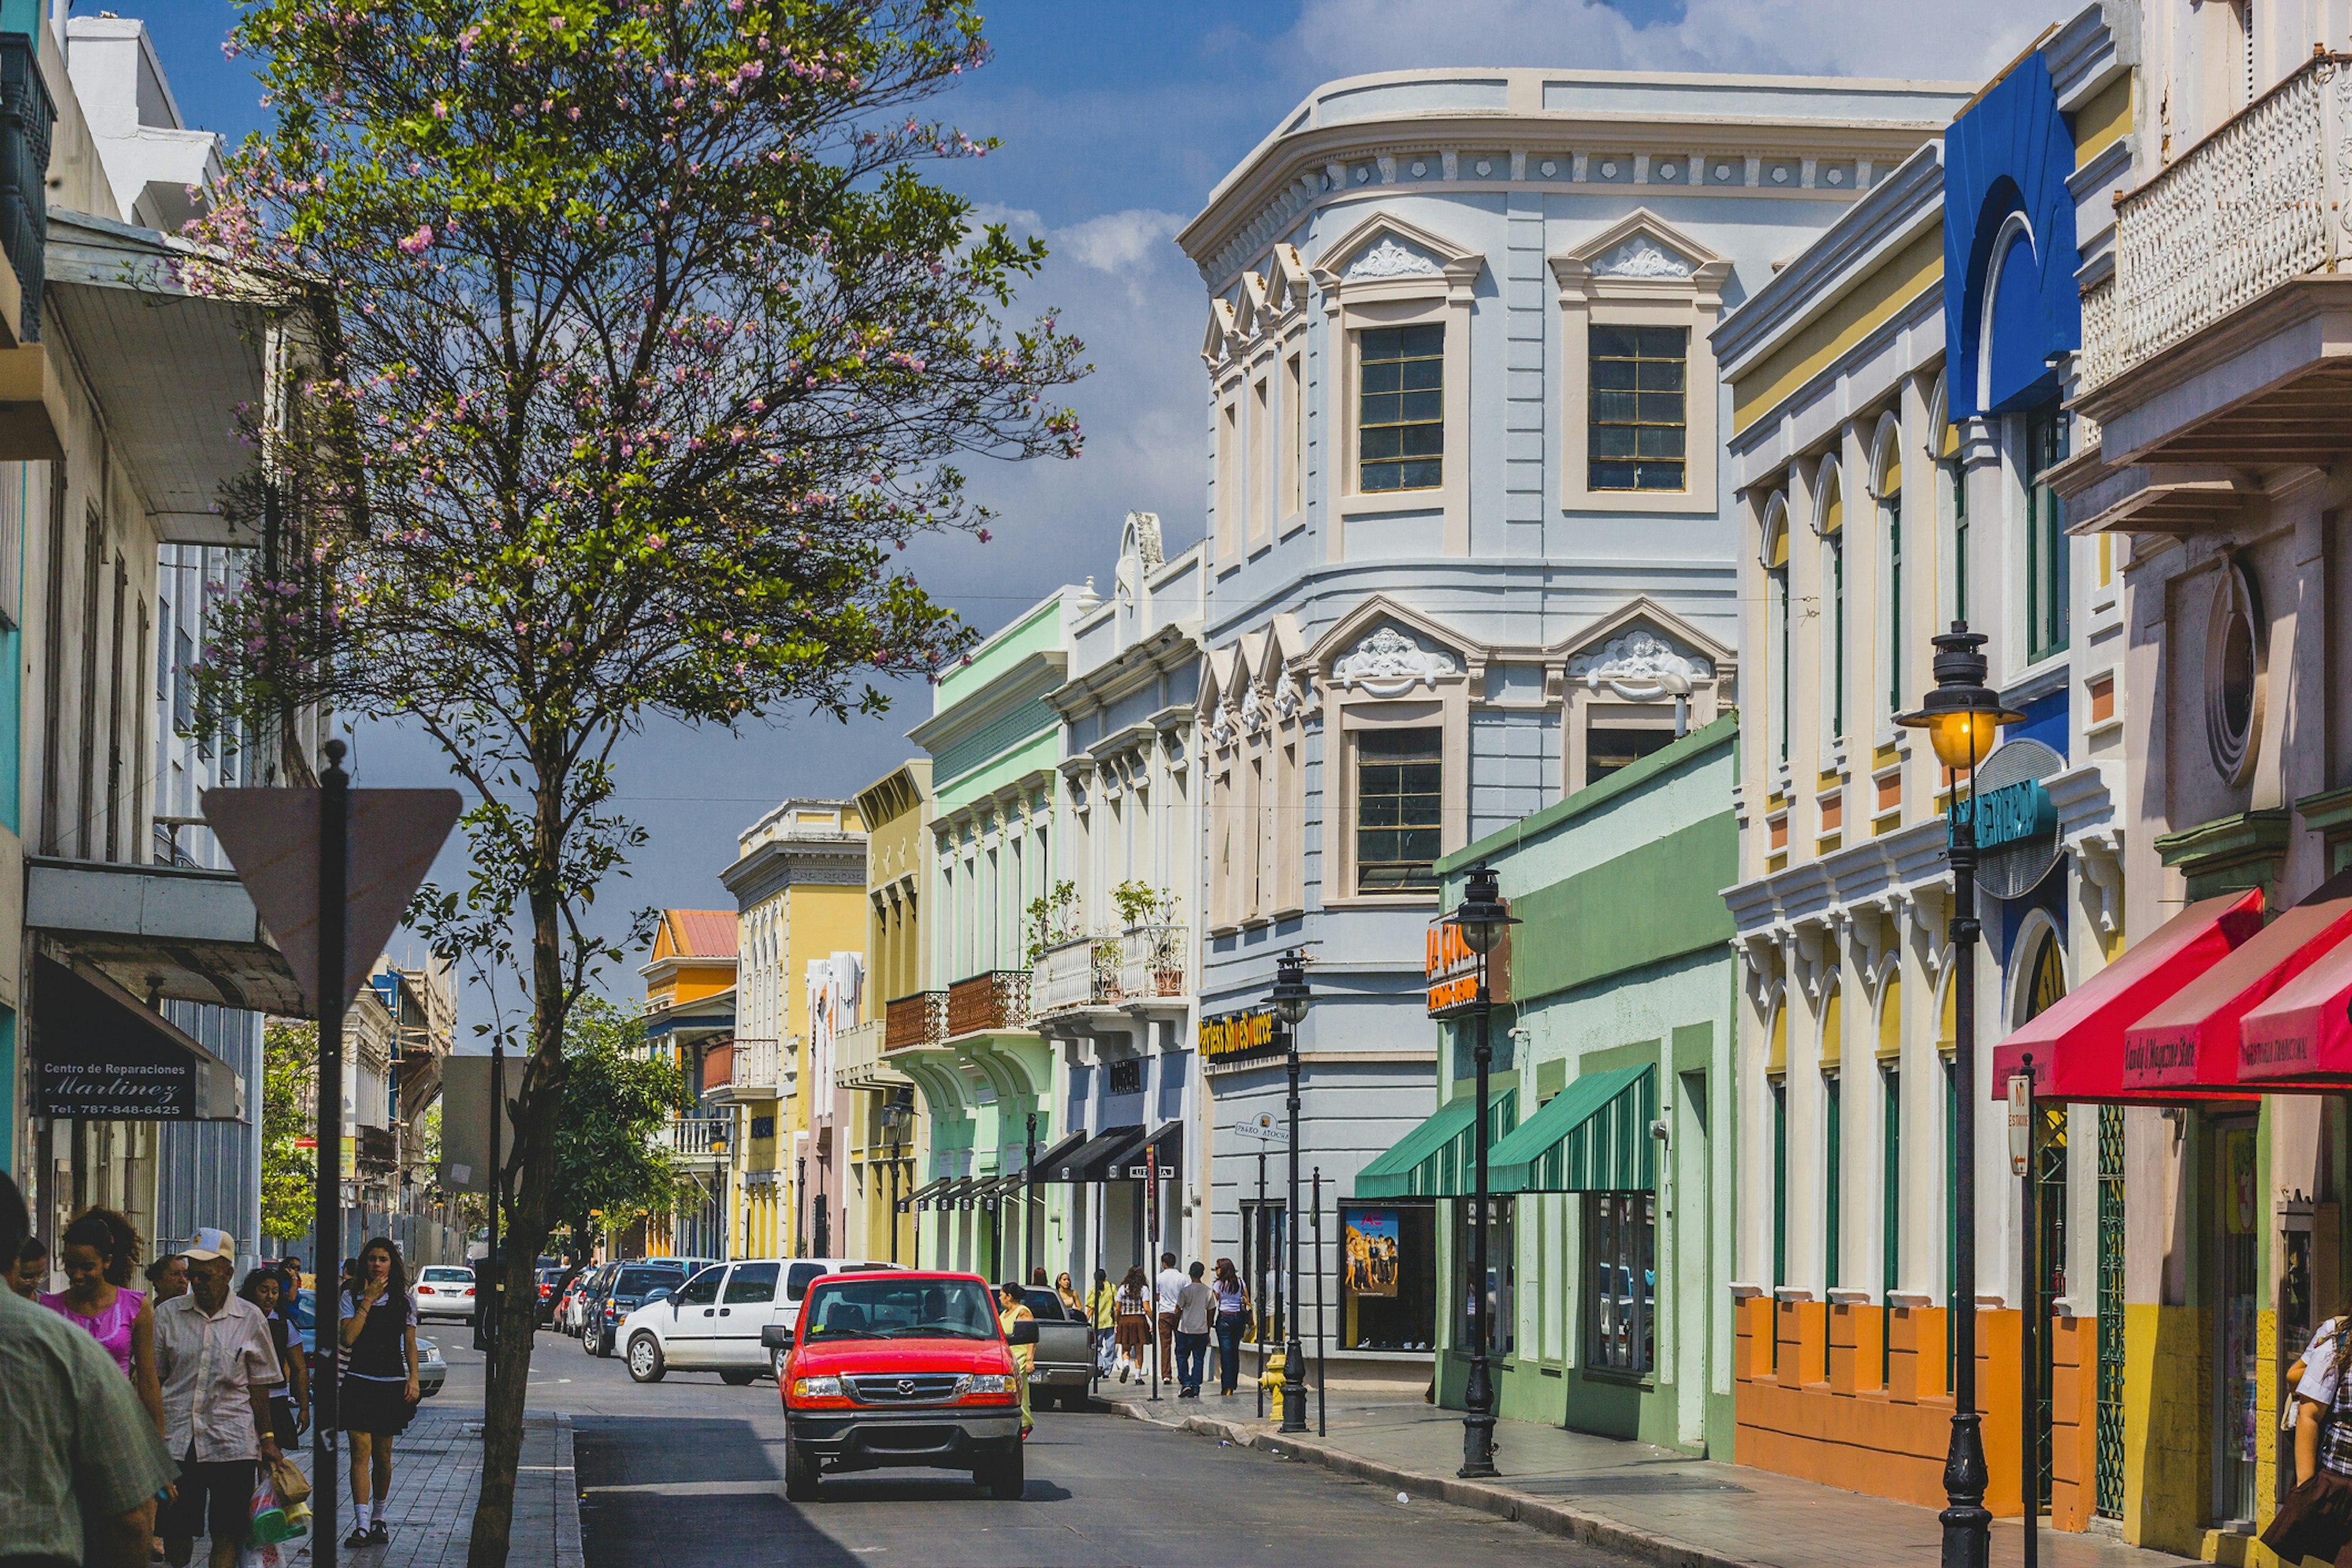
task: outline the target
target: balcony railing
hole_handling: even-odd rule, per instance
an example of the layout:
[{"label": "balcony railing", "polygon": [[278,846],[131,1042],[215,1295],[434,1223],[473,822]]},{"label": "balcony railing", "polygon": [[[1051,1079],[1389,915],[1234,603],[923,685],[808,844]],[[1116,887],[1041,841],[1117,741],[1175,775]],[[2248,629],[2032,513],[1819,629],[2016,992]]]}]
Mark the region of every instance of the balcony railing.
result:
[{"label": "balcony railing", "polygon": [[835,1079],[844,1088],[862,1089],[897,1089],[911,1081],[881,1060],[887,1031],[886,1020],[873,1018],[841,1032],[835,1039]]},{"label": "balcony railing", "polygon": [[948,993],[944,991],[926,991],[887,1001],[884,1050],[888,1052],[935,1045],[948,1037]]},{"label": "balcony railing", "polygon": [[702,1092],[709,1094],[729,1089],[734,1082],[738,1048],[734,1042],[730,1041],[708,1047],[702,1057]]},{"label": "balcony railing", "polygon": [[1123,1000],[1180,997],[1186,993],[1188,928],[1180,924],[1158,924],[1132,928],[1118,938],[1120,994]]},{"label": "balcony railing", "polygon": [[2323,54],[2312,59],[2117,203],[2115,274],[2084,292],[2081,385],[2084,392],[2122,374],[2300,276],[2333,268],[2352,251],[2352,239],[2331,218],[2352,192],[2352,172],[2340,167],[2352,145],[2352,55]]},{"label": "balcony railing", "polygon": [[947,1032],[950,1037],[988,1031],[1024,1028],[1029,1019],[1028,995],[1031,972],[1024,969],[985,972],[957,982],[948,991]]},{"label": "balcony railing", "polygon": [[683,1160],[724,1160],[728,1153],[733,1122],[731,1118],[702,1117],[679,1117],[667,1122],[663,1135],[670,1152]]},{"label": "balcony railing", "polygon": [[1043,1018],[1082,1007],[1109,1005],[1148,999],[1182,996],[1186,989],[1186,927],[1173,923],[1136,927],[1116,936],[1079,939],[1045,950],[1031,971],[1031,994],[1035,1016]]}]

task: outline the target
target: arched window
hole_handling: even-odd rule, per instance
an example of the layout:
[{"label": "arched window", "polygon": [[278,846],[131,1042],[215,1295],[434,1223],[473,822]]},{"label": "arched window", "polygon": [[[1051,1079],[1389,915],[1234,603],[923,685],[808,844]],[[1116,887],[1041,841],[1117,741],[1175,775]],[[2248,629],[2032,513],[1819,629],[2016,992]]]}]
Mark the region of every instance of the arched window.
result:
[{"label": "arched window", "polygon": [[[1787,1089],[1785,1079],[1787,1058],[1788,1013],[1784,999],[1775,1004],[1768,1028],[1767,1086],[1770,1097],[1773,1133],[1772,1213],[1772,1281],[1776,1289],[1787,1283],[1787,1251],[1789,1173]],[[1779,1334],[1774,1332],[1776,1366]]]},{"label": "arched window", "polygon": [[1822,595],[1826,623],[1822,630],[1827,736],[1840,740],[1846,734],[1847,658],[1847,615],[1843,501],[1841,479],[1833,464],[1824,463],[1818,527],[1823,542]]},{"label": "arched window", "polygon": [[1762,555],[1769,585],[1767,613],[1769,620],[1769,637],[1774,663],[1771,721],[1772,740],[1779,761],[1786,765],[1790,753],[1790,711],[1791,693],[1791,605],[1789,564],[1790,552],[1785,493],[1776,492],[1768,502],[1765,517]]},{"label": "arched window", "polygon": [[1882,421],[1874,464],[1874,491],[1877,503],[1880,535],[1879,623],[1882,644],[1884,717],[1890,720],[1905,708],[1906,626],[1904,600],[1903,468],[1898,427],[1891,416]]},{"label": "arched window", "polygon": [[2046,927],[2030,937],[2032,957],[2015,1003],[2016,1025],[2021,1025],[2042,1014],[2068,993],[2061,942],[2054,928]]},{"label": "arched window", "polygon": [[1936,479],[1937,541],[1949,538],[1948,588],[1942,595],[1943,620],[1969,619],[1969,548],[1966,475],[1961,461],[1958,428],[1947,419],[1947,386],[1939,377],[1931,397],[1927,427]]}]

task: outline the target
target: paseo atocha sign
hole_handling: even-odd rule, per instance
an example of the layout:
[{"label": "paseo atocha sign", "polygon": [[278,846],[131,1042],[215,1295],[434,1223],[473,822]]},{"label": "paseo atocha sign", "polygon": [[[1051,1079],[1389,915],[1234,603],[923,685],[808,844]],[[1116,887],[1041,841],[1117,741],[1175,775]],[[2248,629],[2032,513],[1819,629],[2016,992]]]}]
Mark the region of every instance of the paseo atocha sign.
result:
[{"label": "paseo atocha sign", "polygon": [[1197,1028],[1197,1050],[1204,1067],[1214,1069],[1281,1055],[1286,1047],[1276,1028],[1274,1012],[1269,1007],[1251,1009],[1202,1019]]},{"label": "paseo atocha sign", "polygon": [[[1476,1003],[1480,957],[1462,938],[1458,927],[1443,917],[1431,921],[1426,931],[1424,966],[1427,1016],[1444,1019],[1469,1011]],[[1499,1006],[1510,1001],[1510,928],[1507,927],[1494,952],[1486,956],[1489,1002]]]},{"label": "paseo atocha sign", "polygon": [[[2053,748],[2037,741],[2020,739],[1997,747],[1976,770],[1973,813],[1979,858],[1978,879],[1980,891],[2003,900],[2022,897],[2039,884],[2056,863],[2060,851],[2057,810],[2042,782],[2063,769],[2064,761]],[[1953,806],[1954,821],[1970,818],[1970,802],[1960,798]]]}]

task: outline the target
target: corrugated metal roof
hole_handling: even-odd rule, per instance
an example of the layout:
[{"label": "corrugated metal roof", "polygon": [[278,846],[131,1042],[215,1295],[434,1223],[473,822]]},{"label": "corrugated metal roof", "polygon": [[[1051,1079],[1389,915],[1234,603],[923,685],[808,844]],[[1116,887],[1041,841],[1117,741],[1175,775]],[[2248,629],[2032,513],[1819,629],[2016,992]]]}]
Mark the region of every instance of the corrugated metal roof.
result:
[{"label": "corrugated metal roof", "polygon": [[738,952],[737,917],[734,911],[681,910],[666,911],[664,918],[674,955],[680,958],[735,958]]}]

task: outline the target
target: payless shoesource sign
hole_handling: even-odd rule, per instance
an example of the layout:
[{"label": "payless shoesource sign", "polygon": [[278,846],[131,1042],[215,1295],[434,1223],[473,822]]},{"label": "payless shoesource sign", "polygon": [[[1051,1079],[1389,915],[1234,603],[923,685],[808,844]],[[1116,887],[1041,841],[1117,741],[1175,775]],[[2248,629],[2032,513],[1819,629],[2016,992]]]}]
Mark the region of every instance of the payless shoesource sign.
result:
[{"label": "payless shoesource sign", "polygon": [[[1447,1018],[1470,1010],[1476,1003],[1480,957],[1462,938],[1458,927],[1443,917],[1430,921],[1425,939],[1424,972],[1427,1015],[1433,1018]],[[1510,1002],[1510,930],[1507,927],[1494,952],[1486,956],[1489,1001],[1498,1007]]]},{"label": "payless shoesource sign", "polygon": [[1202,1019],[1197,1029],[1197,1051],[1206,1069],[1214,1070],[1282,1055],[1285,1048],[1276,1026],[1275,1015],[1270,1008],[1258,1008]]}]

